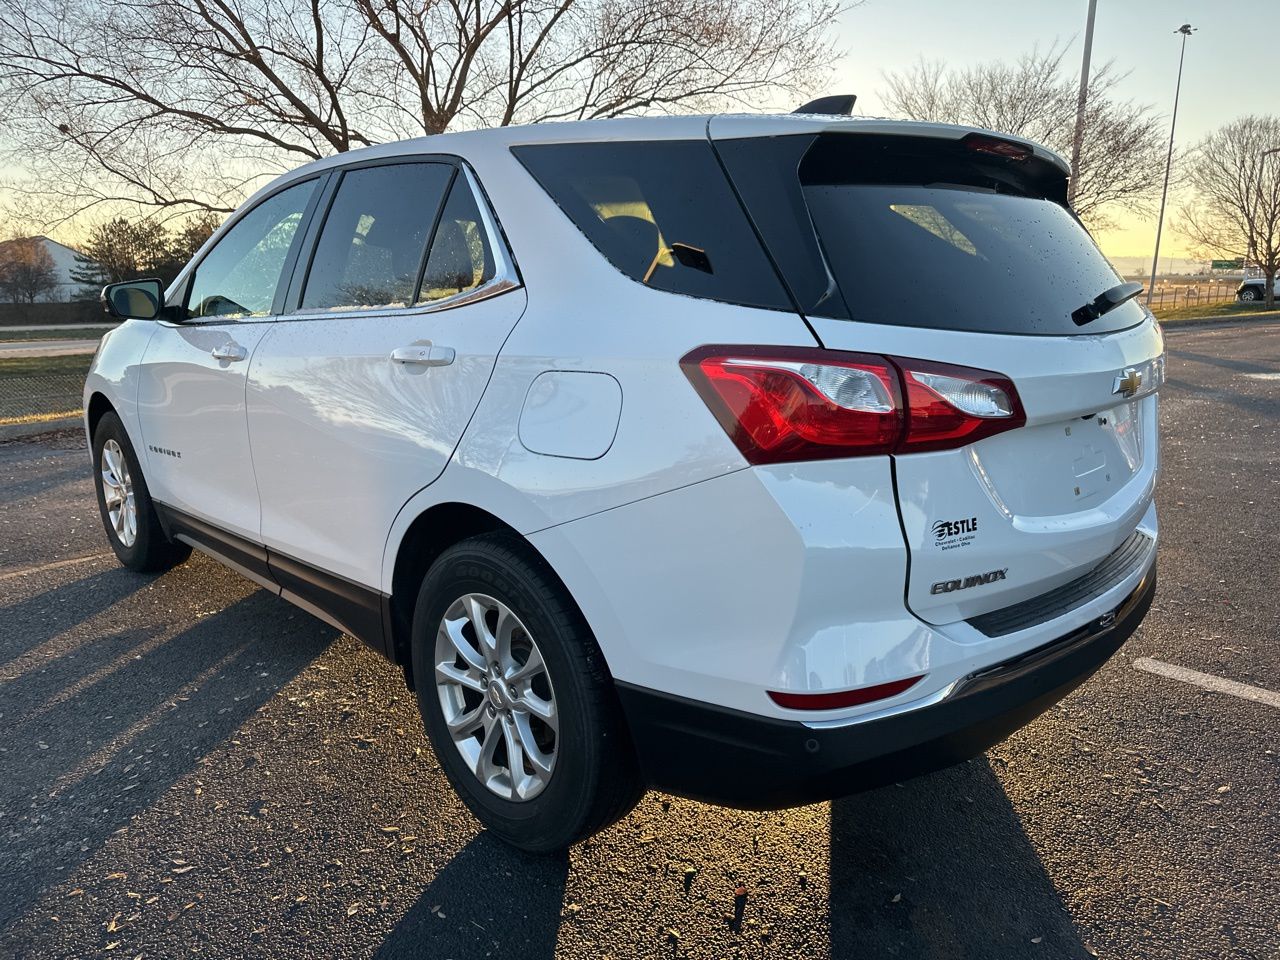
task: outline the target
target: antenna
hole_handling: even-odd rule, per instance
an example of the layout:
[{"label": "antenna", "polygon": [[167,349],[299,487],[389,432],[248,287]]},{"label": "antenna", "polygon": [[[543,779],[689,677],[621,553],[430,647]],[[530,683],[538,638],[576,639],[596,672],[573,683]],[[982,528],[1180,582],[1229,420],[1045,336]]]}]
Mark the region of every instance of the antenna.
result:
[{"label": "antenna", "polygon": [[810,101],[792,112],[799,114],[806,114],[851,115],[857,96],[849,93],[848,95],[833,95],[823,97]]}]

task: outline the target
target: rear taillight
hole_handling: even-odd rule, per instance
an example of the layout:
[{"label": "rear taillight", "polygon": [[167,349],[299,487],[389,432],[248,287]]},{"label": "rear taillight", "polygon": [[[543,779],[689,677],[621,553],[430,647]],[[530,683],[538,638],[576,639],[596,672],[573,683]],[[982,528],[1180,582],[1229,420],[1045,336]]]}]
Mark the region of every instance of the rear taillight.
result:
[{"label": "rear taillight", "polygon": [[696,349],[680,361],[687,376],[749,463],[758,464],[936,450],[961,446],[1026,423],[1013,383],[999,374],[925,361],[794,347],[709,346]]},{"label": "rear taillight", "polygon": [[895,451],[904,453],[956,448],[1023,425],[1026,418],[1013,383],[1007,378],[991,372],[925,361],[893,358],[901,374],[908,411],[906,433]]}]

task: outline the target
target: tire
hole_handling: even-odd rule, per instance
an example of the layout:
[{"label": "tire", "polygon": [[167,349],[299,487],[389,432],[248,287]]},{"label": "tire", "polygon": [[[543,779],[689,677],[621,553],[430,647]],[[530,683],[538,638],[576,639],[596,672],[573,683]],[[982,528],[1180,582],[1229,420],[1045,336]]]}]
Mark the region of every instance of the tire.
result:
[{"label": "tire", "polygon": [[[511,845],[535,853],[559,851],[627,814],[644,792],[634,752],[604,658],[580,611],[546,563],[515,536],[494,533],[465,540],[446,550],[431,567],[420,588],[412,625],[412,666],[420,711],[434,750],[455,791],[486,828]],[[482,647],[474,625],[478,617],[487,625],[486,637],[506,636],[506,643]],[[509,742],[519,747],[517,773],[511,773]],[[446,709],[461,732],[457,740],[449,730]],[[541,721],[553,704],[555,728]],[[492,682],[494,676],[517,678],[514,684]],[[436,669],[447,662],[453,667],[448,678]],[[495,658],[504,662],[495,672]]]},{"label": "tire", "polygon": [[1250,288],[1246,288],[1239,293],[1239,299],[1243,302],[1253,302],[1260,301],[1262,297],[1261,291]]},{"label": "tire", "polygon": [[[98,506],[109,544],[122,565],[139,573],[165,570],[187,559],[192,551],[189,546],[171,541],[166,536],[157,515],[135,452],[121,421],[115,412],[106,412],[99,421],[92,437],[93,463]],[[132,523],[128,518],[131,510]]]}]

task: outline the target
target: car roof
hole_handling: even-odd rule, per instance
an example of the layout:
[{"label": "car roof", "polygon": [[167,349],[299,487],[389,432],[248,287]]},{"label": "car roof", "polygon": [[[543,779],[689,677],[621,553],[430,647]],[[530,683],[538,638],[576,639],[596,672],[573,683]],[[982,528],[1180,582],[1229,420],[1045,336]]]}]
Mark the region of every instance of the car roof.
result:
[{"label": "car roof", "polygon": [[477,151],[505,150],[513,146],[532,144],[642,140],[700,139],[709,136],[715,140],[822,133],[877,134],[956,139],[977,131],[1025,145],[1066,174],[1070,169],[1064,158],[1040,144],[1021,138],[976,127],[897,119],[792,113],[788,114],[723,114],[618,118],[517,125],[451,132],[375,145],[319,159],[289,172],[274,182],[273,186],[335,167],[367,161],[431,153],[455,155],[465,158]]}]

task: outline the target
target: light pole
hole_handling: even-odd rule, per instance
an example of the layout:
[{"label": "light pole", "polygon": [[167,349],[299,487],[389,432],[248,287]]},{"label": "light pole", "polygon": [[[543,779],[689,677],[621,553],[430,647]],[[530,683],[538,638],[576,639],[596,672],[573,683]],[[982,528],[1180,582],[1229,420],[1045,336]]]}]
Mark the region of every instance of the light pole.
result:
[{"label": "light pole", "polygon": [[1080,159],[1084,130],[1084,123],[1089,81],[1091,56],[1097,0],[1089,0],[1081,73],[1078,96],[1075,126],[1073,138],[1068,201],[1073,202],[1078,188]]},{"label": "light pole", "polygon": [[1152,299],[1156,277],[1163,220],[1167,197],[1167,192],[1170,175],[1178,106],[1186,40],[1195,30],[1189,23],[1184,23],[1174,32],[1182,34],[1181,49],[1172,117],[1168,151],[1162,191],[1151,277],[1146,296],[1146,303],[1149,309]]}]

